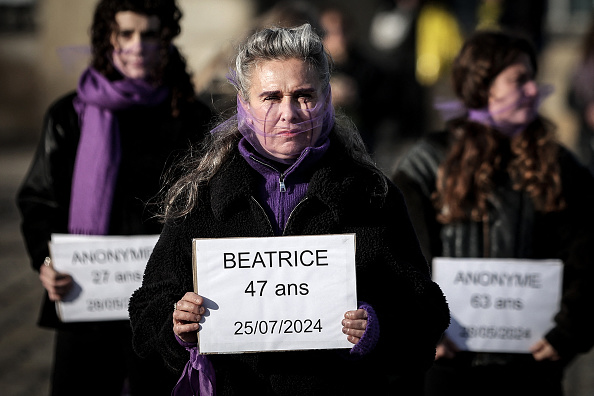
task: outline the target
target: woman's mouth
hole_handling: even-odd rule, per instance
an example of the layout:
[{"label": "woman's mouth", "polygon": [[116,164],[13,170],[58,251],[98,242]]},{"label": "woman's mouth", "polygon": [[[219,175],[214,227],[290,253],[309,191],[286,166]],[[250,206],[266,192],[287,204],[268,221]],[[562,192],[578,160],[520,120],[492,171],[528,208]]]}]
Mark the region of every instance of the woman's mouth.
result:
[{"label": "woman's mouth", "polygon": [[287,137],[294,136],[302,132],[301,130],[297,129],[289,130],[291,129],[282,129],[284,130],[280,130],[277,134],[278,136],[282,136]]}]

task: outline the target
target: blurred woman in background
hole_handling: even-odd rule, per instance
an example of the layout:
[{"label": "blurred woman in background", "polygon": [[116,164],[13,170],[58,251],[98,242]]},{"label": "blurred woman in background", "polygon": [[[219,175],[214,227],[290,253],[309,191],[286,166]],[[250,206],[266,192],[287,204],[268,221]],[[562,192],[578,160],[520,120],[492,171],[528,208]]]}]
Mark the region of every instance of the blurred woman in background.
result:
[{"label": "blurred woman in background", "polygon": [[454,91],[467,110],[463,116],[450,120],[445,131],[428,135],[402,158],[393,179],[404,193],[412,219],[426,257],[549,259],[561,259],[564,265],[563,286],[560,308],[554,318],[554,325],[531,349],[531,354],[461,352],[446,336],[438,347],[435,365],[427,372],[426,395],[537,395],[561,395],[563,369],[577,353],[589,351],[594,341],[594,320],[590,312],[594,297],[591,284],[594,274],[594,179],[572,154],[555,140],[553,125],[538,114],[538,106],[547,91],[536,84],[537,56],[532,44],[520,37],[500,32],[479,31],[467,40],[455,61],[452,72]]},{"label": "blurred woman in background", "polygon": [[56,329],[55,351],[52,378],[52,395],[120,395],[126,379],[131,395],[168,394],[176,379],[165,367],[160,357],[138,358],[132,349],[129,321],[70,323],[63,323],[58,319],[54,302],[63,299],[73,285],[71,275],[56,272],[48,260],[48,243],[53,233],[110,235],[159,234],[161,227],[146,208],[146,203],[158,192],[160,177],[172,155],[201,140],[210,118],[210,110],[195,99],[193,86],[183,58],[171,42],[180,32],[181,12],[173,0],[102,0],[97,4],[91,29],[92,51],[91,65],[82,74],[76,91],[61,98],[51,105],[45,117],[41,139],[30,169],[18,193],[18,204],[22,217],[22,231],[34,271],[39,271],[41,282],[47,292],[39,321],[39,325]]}]

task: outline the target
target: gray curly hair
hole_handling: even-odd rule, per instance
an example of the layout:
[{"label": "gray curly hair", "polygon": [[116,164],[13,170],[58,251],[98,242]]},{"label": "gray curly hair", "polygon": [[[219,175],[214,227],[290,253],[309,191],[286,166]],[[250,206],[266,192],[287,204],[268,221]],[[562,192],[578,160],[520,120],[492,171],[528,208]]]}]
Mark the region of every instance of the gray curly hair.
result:
[{"label": "gray curly hair", "polygon": [[[210,181],[231,155],[242,136],[237,127],[236,117],[231,117],[217,126],[215,130],[206,137],[201,149],[191,151],[169,171],[164,188],[162,192],[160,220],[165,221],[183,218],[191,212],[197,203],[199,189]],[[323,89],[329,86],[332,64],[331,58],[325,51],[320,37],[314,32],[308,23],[295,28],[270,28],[254,33],[239,49],[235,64],[236,66],[235,75],[230,77],[230,80],[244,100],[248,99],[253,70],[259,62],[270,60],[302,59],[317,71]],[[364,144],[355,126],[349,118],[340,115],[335,117],[335,123],[330,135],[331,140],[342,146],[349,156],[379,175],[384,184],[384,194],[387,190],[383,175],[367,152]]]}]

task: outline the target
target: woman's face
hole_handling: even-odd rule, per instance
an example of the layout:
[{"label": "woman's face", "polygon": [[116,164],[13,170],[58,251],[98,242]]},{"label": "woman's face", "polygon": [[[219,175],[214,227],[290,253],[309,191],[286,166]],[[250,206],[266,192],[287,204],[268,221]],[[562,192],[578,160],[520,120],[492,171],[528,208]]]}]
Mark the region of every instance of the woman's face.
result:
[{"label": "woman's face", "polygon": [[117,69],[126,77],[133,79],[145,79],[150,77],[156,70],[159,63],[159,44],[160,22],[157,16],[148,16],[135,13],[131,11],[123,11],[116,13],[115,18],[118,28],[112,33],[111,42],[114,48],[113,57],[113,62]]},{"label": "woman's face", "polygon": [[499,73],[491,85],[489,94],[488,109],[491,116],[495,122],[514,125],[528,122],[533,118],[534,104],[538,94],[538,88],[534,80],[534,72],[529,57],[525,54],[521,54],[513,64],[509,66]]},{"label": "woman's face", "polygon": [[325,111],[325,104],[311,111],[320,101],[325,100],[321,86],[321,82],[314,69],[302,60],[294,58],[286,60],[272,60],[260,62],[254,66],[249,93],[248,104],[251,113],[255,119],[256,127],[265,133],[256,133],[257,139],[264,150],[274,157],[283,160],[297,158],[305,148],[314,145],[320,135],[322,128],[321,123],[311,121]]}]

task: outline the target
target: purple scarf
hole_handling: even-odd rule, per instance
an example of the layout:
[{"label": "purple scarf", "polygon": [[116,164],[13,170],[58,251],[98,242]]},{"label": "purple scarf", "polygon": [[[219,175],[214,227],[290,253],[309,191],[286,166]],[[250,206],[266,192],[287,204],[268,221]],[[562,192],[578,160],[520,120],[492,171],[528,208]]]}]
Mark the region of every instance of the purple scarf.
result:
[{"label": "purple scarf", "polygon": [[[463,116],[467,114],[468,120],[476,122],[495,129],[509,137],[514,137],[525,129],[538,115],[538,110],[543,101],[554,91],[552,85],[540,85],[537,96],[533,99],[530,118],[525,123],[515,124],[501,122],[497,122],[493,119],[493,115],[504,112],[518,105],[520,103],[514,103],[494,113],[489,112],[488,108],[476,109],[467,109],[462,102],[458,100],[448,101],[439,101],[435,104],[435,108],[441,113],[442,118],[446,121]],[[528,100],[523,97],[518,101],[523,101]]]},{"label": "purple scarf", "polygon": [[81,127],[80,137],[73,174],[68,230],[72,234],[104,235],[108,233],[110,214],[121,156],[119,129],[115,112],[137,106],[155,106],[164,101],[170,93],[167,87],[155,87],[143,80],[125,79],[111,82],[93,68],[88,68],[81,76],[74,102],[74,106],[78,114]]},{"label": "purple scarf", "polygon": [[543,100],[551,94],[553,90],[552,86],[548,85],[543,86],[540,86],[536,98],[532,99],[529,118],[526,122],[517,124],[501,121],[495,121],[494,116],[514,108],[519,105],[528,101],[529,99],[523,96],[515,103],[513,103],[493,113],[486,108],[482,109],[468,109],[468,120],[476,122],[491,127],[497,130],[508,137],[513,137],[517,135],[525,129],[531,123],[538,117],[538,110]]},{"label": "purple scarf", "polygon": [[208,356],[200,355],[198,348],[195,344],[186,343],[176,336],[177,341],[190,352],[190,358],[185,367],[180,378],[172,391],[171,396],[212,396],[216,395],[216,377],[214,368]]}]

